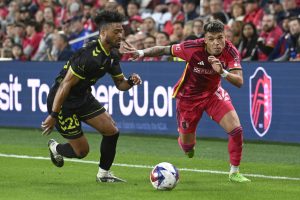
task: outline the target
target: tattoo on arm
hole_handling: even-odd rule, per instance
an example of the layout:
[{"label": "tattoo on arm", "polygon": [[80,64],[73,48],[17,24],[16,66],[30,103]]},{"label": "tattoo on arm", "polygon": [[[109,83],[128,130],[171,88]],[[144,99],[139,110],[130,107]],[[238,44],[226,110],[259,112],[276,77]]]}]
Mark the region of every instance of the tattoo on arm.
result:
[{"label": "tattoo on arm", "polygon": [[155,47],[144,49],[144,56],[147,57],[152,57],[166,55],[171,55],[171,47],[169,46],[155,46]]}]

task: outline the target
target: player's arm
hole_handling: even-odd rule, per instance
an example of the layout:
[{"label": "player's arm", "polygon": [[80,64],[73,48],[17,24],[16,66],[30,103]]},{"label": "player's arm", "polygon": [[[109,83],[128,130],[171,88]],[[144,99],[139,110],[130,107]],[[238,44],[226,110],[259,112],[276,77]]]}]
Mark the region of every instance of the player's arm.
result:
[{"label": "player's arm", "polygon": [[141,57],[153,57],[165,55],[171,55],[171,46],[156,46],[142,50],[138,50],[126,52],[126,54],[131,54],[132,56],[132,60],[135,60]]},{"label": "player's arm", "polygon": [[55,96],[52,108],[52,112],[60,113],[60,109],[63,103],[69,94],[71,88],[75,85],[80,81],[80,78],[73,74],[73,72],[69,69],[65,77],[60,84]]},{"label": "player's arm", "polygon": [[216,73],[217,72],[221,76],[231,83],[232,84],[239,88],[243,85],[243,74],[241,69],[237,69],[229,71],[228,71],[224,69],[223,68],[221,63],[218,59],[213,56],[209,56],[208,59],[209,62],[211,63],[212,67]]},{"label": "player's arm", "polygon": [[56,119],[63,103],[69,94],[71,88],[79,82],[80,78],[79,78],[75,75],[73,73],[70,68],[72,67],[70,67],[65,77],[60,84],[60,85],[57,91],[53,102],[52,111],[50,114],[42,124],[42,129],[44,130],[42,134],[45,135],[46,135],[50,134],[56,122]]},{"label": "player's arm", "polygon": [[[232,84],[239,88],[243,85],[243,74],[241,69],[236,69],[238,70],[233,70],[229,71],[226,77],[224,78]],[[227,73],[223,70],[224,71],[220,73],[225,75],[222,76],[226,75],[224,73],[224,72]]]},{"label": "player's arm", "polygon": [[171,46],[156,46],[149,48],[148,48],[140,51],[143,51],[144,55],[142,56],[149,57],[153,57],[165,55],[171,55]]},{"label": "player's arm", "polygon": [[118,76],[113,76],[113,80],[117,88],[121,91],[126,91],[133,87],[134,85],[138,85],[142,83],[142,81],[139,75],[134,73],[127,79],[125,78],[123,74],[122,74]]}]

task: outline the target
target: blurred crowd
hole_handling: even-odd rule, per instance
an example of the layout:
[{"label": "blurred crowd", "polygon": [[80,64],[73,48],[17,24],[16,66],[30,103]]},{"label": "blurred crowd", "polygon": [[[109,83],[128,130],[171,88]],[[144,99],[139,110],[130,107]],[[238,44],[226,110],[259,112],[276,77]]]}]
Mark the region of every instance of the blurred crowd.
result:
[{"label": "blurred crowd", "polygon": [[[168,0],[0,0],[0,37],[1,41],[0,48],[0,57],[24,61],[58,61],[67,60],[73,53],[87,42],[97,37],[97,28],[93,19],[100,10],[115,10],[125,15],[127,19],[124,23],[124,39],[138,49],[142,49],[158,45],[167,45],[179,43],[186,40],[195,39],[203,37],[203,26],[207,21],[217,19],[225,23],[225,35],[238,49],[244,61],[300,61],[300,0]],[[151,58],[142,58],[143,61],[164,61],[177,59],[171,57],[164,56]],[[122,61],[128,60],[129,56],[123,56]]]}]

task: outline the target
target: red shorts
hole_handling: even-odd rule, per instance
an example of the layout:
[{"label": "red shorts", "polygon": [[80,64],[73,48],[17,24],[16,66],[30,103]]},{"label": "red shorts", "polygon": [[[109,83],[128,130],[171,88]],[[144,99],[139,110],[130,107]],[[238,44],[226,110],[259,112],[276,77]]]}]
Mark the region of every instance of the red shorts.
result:
[{"label": "red shorts", "polygon": [[183,134],[188,133],[195,133],[198,124],[201,118],[204,110],[215,122],[219,123],[225,114],[234,109],[229,95],[223,88],[219,87],[215,93],[208,97],[200,101],[187,100],[183,99],[176,99],[176,109],[177,119],[178,131]]}]

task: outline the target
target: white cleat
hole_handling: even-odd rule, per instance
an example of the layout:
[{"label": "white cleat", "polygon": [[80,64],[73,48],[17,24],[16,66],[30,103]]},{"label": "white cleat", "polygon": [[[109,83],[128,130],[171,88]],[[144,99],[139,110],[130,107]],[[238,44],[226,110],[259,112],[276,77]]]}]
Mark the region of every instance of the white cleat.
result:
[{"label": "white cleat", "polygon": [[50,153],[50,157],[53,164],[58,167],[62,167],[64,164],[64,160],[62,155],[61,157],[61,155],[57,153],[56,148],[57,144],[58,144],[54,139],[50,139],[48,142],[48,145]]},{"label": "white cleat", "polygon": [[105,172],[98,172],[97,176],[96,177],[96,182],[126,182],[126,181],[115,176],[114,176],[112,172],[108,171],[103,171]]}]

